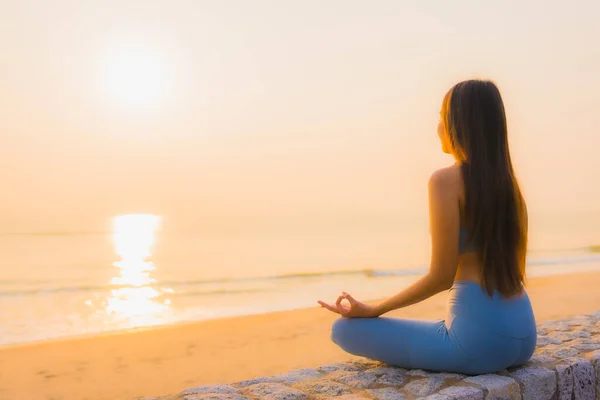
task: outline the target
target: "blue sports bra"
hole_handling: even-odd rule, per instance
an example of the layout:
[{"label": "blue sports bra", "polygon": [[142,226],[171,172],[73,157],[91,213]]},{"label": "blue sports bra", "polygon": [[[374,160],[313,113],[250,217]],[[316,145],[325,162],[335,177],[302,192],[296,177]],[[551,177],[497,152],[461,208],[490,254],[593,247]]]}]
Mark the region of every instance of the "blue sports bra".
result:
[{"label": "blue sports bra", "polygon": [[468,237],[468,233],[467,229],[461,226],[459,232],[459,254],[461,254],[467,252],[474,251],[478,248],[477,247],[474,242],[469,245],[471,246],[467,246]]}]

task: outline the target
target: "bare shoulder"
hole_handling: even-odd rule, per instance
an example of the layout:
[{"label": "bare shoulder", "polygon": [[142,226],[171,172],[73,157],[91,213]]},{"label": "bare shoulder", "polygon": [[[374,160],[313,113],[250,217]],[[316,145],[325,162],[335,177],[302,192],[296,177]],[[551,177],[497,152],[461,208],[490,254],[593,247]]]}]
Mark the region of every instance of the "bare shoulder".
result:
[{"label": "bare shoulder", "polygon": [[459,165],[454,165],[447,167],[436,170],[429,178],[429,186],[430,190],[442,190],[446,192],[456,193],[460,193],[462,186],[462,177],[460,167]]}]

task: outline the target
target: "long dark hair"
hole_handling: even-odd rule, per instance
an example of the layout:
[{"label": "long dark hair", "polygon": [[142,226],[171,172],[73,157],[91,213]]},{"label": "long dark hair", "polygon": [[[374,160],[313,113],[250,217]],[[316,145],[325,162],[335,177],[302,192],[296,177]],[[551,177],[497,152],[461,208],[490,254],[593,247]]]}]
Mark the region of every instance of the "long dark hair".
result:
[{"label": "long dark hair", "polygon": [[445,96],[442,108],[443,125],[449,137],[452,151],[460,165],[464,184],[464,221],[469,233],[469,242],[475,244],[483,266],[481,279],[483,288],[491,295],[495,289],[505,297],[521,293],[525,279],[525,270],[527,239],[527,217],[526,206],[514,172],[510,155],[507,134],[507,125],[504,104],[499,90],[492,81],[470,80],[456,84]]}]

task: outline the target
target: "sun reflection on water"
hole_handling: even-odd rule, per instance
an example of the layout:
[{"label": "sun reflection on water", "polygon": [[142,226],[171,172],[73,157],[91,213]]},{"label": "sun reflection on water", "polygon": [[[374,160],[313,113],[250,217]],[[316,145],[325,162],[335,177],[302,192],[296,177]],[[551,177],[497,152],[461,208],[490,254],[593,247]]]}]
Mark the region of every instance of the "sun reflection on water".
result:
[{"label": "sun reflection on water", "polygon": [[122,258],[113,264],[119,269],[119,275],[111,279],[111,284],[118,287],[111,290],[111,296],[107,299],[106,312],[129,327],[156,325],[164,322],[165,315],[170,303],[168,299],[160,300],[163,294],[151,286],[156,282],[150,275],[151,271],[155,270],[154,264],[148,260],[156,239],[155,234],[160,222],[160,217],[146,214],[116,216],[114,223],[114,233],[113,238],[117,254]]}]

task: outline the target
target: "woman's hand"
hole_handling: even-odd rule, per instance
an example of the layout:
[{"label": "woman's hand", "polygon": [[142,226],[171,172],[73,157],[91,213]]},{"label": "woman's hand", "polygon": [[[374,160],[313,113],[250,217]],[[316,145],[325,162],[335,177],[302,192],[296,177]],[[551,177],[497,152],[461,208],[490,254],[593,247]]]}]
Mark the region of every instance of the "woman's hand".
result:
[{"label": "woman's hand", "polygon": [[[335,305],[331,305],[322,301],[318,301],[318,304],[332,312],[339,314],[343,317],[350,318],[371,318],[378,317],[377,310],[372,306],[356,300],[350,295],[344,292],[338,298]],[[341,303],[344,299],[348,300],[349,306]]]}]

